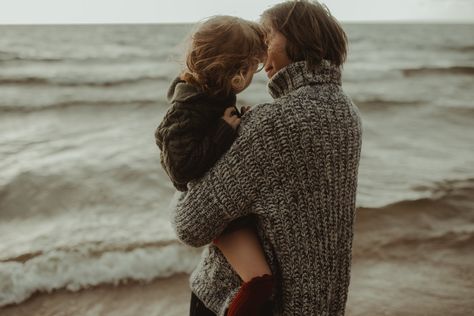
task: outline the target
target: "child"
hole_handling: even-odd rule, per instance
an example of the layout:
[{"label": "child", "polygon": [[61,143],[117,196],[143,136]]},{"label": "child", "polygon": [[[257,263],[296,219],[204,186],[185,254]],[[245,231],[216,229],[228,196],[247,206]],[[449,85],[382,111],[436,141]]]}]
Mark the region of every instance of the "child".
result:
[{"label": "child", "polygon": [[[172,104],[155,133],[156,142],[161,151],[161,163],[177,190],[186,191],[188,182],[203,176],[231,146],[236,136],[241,114],[235,106],[236,95],[249,85],[260,62],[264,60],[266,53],[263,31],[258,24],[235,17],[225,16],[216,16],[203,23],[192,37],[192,43],[186,57],[186,66],[184,72],[172,82],[167,95]],[[249,316],[261,314],[263,306],[269,303],[273,287],[273,277],[256,234],[253,218],[246,217],[233,221],[221,235],[213,241],[242,280],[243,284],[229,307],[227,315],[232,316],[242,315]],[[242,107],[243,115],[250,107]]]}]

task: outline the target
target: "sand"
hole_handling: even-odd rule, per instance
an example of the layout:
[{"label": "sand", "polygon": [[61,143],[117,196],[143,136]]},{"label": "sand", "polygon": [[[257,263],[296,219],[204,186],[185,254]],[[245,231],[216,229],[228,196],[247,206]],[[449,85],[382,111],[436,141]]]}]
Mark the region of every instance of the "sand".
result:
[{"label": "sand", "polygon": [[117,286],[109,285],[104,285],[75,292],[71,292],[64,290],[59,290],[49,294],[45,293],[37,294],[22,304],[8,306],[0,310],[0,316],[30,316],[34,315],[43,316],[49,315],[54,316],[79,315],[83,316],[106,315],[122,315],[177,316],[185,315],[189,312],[187,303],[190,298],[190,291],[187,286],[187,275],[183,274],[164,279],[156,280],[150,283],[142,284],[134,282]]}]

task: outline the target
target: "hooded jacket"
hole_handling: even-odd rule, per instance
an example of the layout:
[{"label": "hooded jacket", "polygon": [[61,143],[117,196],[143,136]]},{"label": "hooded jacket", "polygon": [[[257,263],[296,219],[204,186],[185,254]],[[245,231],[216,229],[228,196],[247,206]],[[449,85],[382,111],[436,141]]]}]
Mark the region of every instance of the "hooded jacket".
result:
[{"label": "hooded jacket", "polygon": [[[211,96],[194,85],[187,83],[178,77],[172,82],[167,95],[171,105],[155,132],[156,143],[160,149],[160,158],[161,164],[173,183],[176,189],[180,191],[186,191],[188,182],[202,177],[230,147],[236,137],[237,133],[222,117],[226,108],[236,105],[236,94]],[[237,114],[240,115],[236,107]]]}]

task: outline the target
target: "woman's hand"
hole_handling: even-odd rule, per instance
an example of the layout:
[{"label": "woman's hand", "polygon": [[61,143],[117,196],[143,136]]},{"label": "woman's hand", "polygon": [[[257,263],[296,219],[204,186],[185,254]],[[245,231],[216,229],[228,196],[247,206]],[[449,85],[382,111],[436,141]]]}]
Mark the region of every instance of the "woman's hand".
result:
[{"label": "woman's hand", "polygon": [[228,107],[225,111],[223,116],[222,119],[224,119],[228,124],[232,126],[233,129],[237,129],[237,128],[240,124],[240,119],[237,115],[235,111],[236,111],[234,107]]}]

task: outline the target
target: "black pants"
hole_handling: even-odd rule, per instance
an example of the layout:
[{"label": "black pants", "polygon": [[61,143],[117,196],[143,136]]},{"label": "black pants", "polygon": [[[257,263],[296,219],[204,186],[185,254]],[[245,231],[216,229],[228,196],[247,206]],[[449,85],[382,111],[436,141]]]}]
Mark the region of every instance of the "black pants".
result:
[{"label": "black pants", "polygon": [[216,316],[216,314],[207,308],[202,301],[200,301],[198,297],[192,292],[191,294],[190,315],[191,316]]}]

